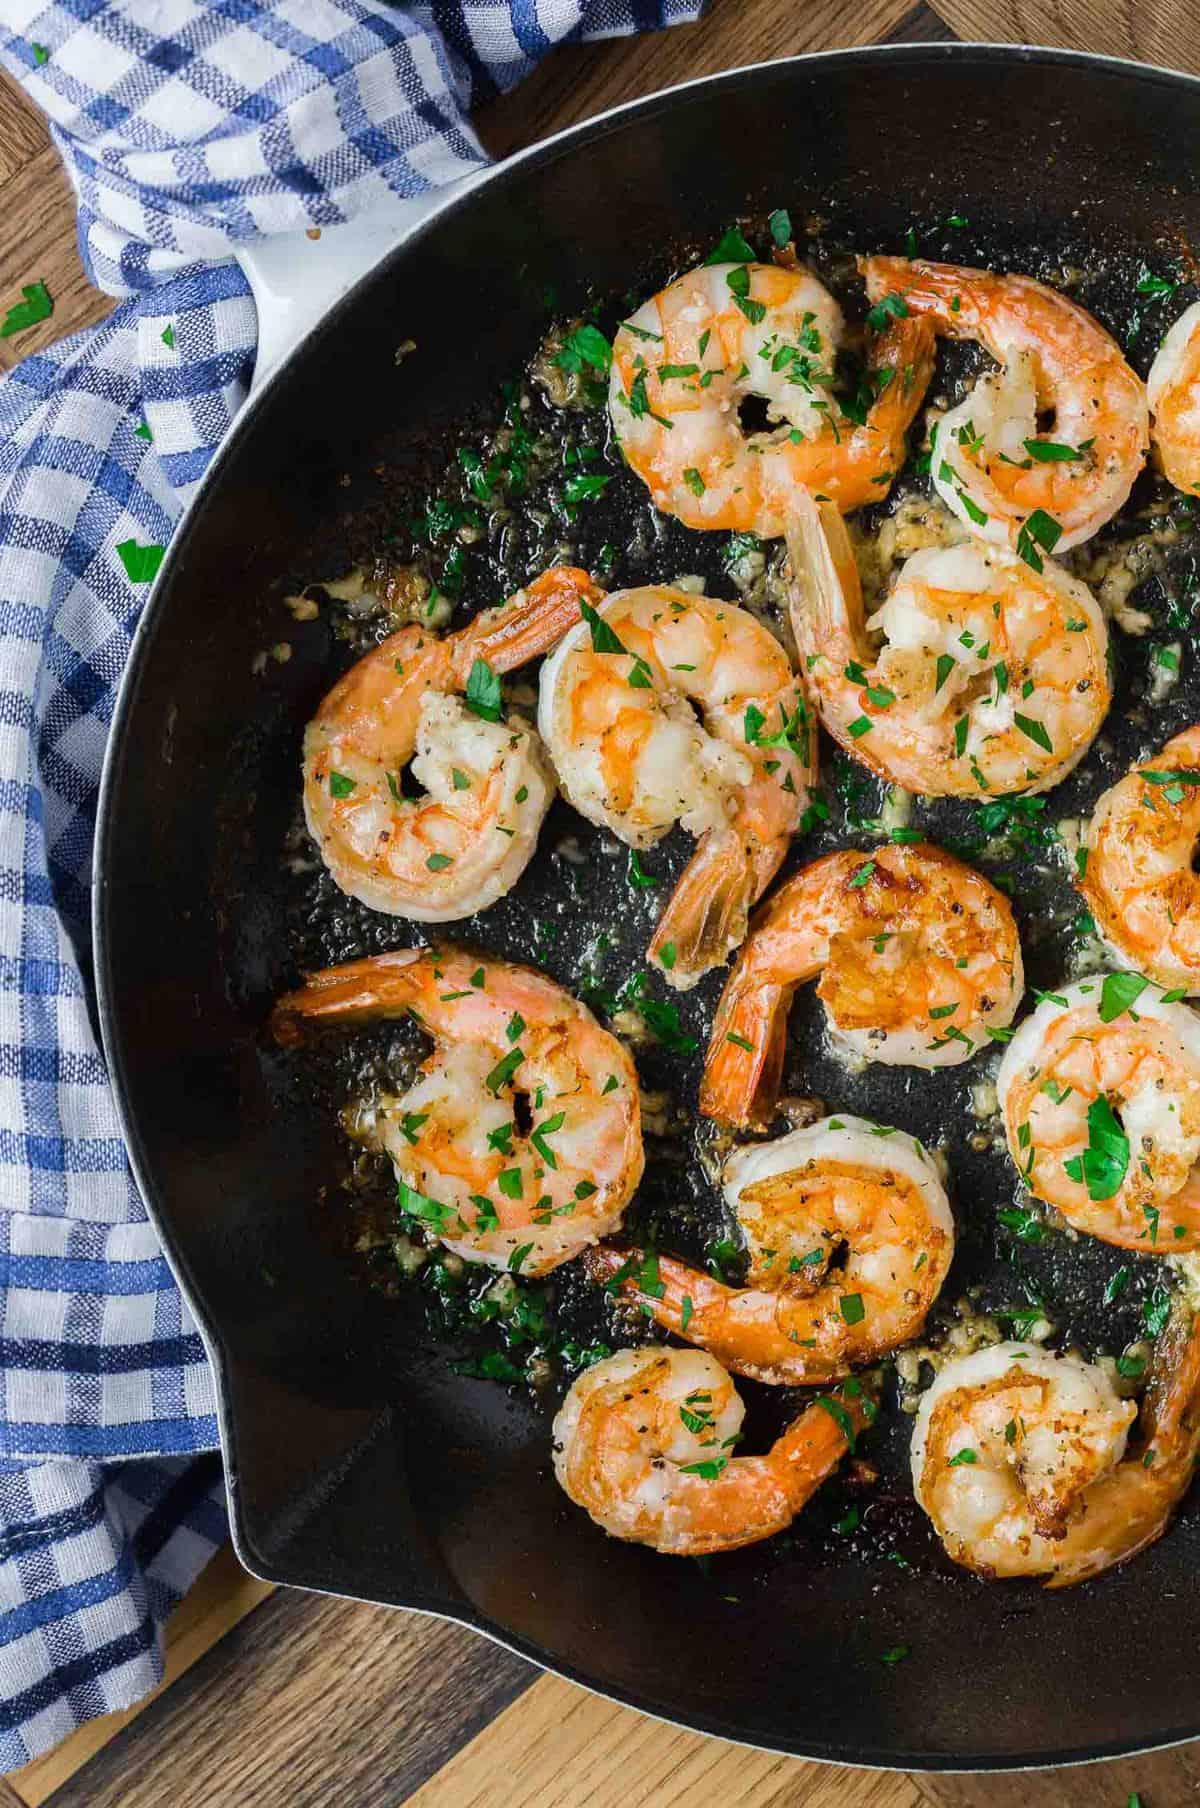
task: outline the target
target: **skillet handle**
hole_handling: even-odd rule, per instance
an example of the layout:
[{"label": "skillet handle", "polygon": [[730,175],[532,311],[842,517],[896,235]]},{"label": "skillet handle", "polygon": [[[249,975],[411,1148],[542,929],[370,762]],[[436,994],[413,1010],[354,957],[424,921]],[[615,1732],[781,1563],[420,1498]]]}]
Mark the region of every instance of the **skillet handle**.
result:
[{"label": "skillet handle", "polygon": [[366,219],[322,228],[314,239],[303,232],[282,234],[249,243],[235,251],[236,260],[248,279],[258,313],[258,350],[250,394],[256,393],[280,362],[300,343],[332,307],[391,252],[409,239],[423,224],[490,173],[490,166],[485,166],[453,182],[411,199],[394,198],[385,210],[373,213]]}]

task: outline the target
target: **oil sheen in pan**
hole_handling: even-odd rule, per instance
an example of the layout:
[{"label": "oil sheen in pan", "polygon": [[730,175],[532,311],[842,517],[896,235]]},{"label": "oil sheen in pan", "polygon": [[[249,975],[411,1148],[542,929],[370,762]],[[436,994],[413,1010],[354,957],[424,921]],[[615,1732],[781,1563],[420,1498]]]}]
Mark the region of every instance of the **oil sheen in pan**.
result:
[{"label": "oil sheen in pan", "polygon": [[[449,440],[410,445],[402,467],[348,477],[346,545],[300,548],[279,594],[317,599],[293,608],[301,633],[318,636],[322,687],[398,622],[370,593],[380,561],[392,572],[391,606],[457,624],[558,559],[585,566],[610,587],[681,581],[758,609],[779,628],[778,548],[735,535],[694,533],[656,512],[609,440],[602,382],[577,351],[579,321],[553,324],[528,366]],[[901,823],[964,856],[1013,897],[1031,988],[1049,989],[1103,961],[1072,879],[1076,828],[1102,790],[1133,761],[1200,718],[1200,674],[1195,670],[1193,600],[1200,592],[1200,517],[1191,503],[1147,472],[1121,515],[1065,562],[1116,604],[1114,707],[1082,766],[1045,798],[969,802],[898,798],[822,739],[822,791],[829,815],[796,839],[781,877],[835,847],[870,848]],[[695,1113],[697,1078],[722,976],[679,996],[645,973],[644,951],[659,910],[691,847],[678,831],[633,865],[626,849],[557,801],[544,824],[537,855],[514,890],[482,916],[448,927],[446,939],[537,966],[583,997],[632,1042],[647,1101],[647,1170],[626,1228],[736,1280],[742,1260],[714,1180],[724,1143]],[[999,1131],[992,1082],[1000,1051],[936,1072],[849,1065],[832,1049],[810,987],[793,1010],[783,1092],[801,1118],[815,1102],[901,1126],[944,1155],[960,1237],[954,1265],[926,1332],[928,1344],[970,1348],[975,1337],[1049,1335],[1050,1346],[1115,1357],[1144,1337],[1144,1307],[1164,1284],[1161,1264],[1105,1246],[1047,1220],[1020,1187]],[[659,1333],[594,1290],[571,1264],[542,1284],[464,1268],[398,1228],[390,1173],[349,1135],[344,1189],[324,1203],[332,1258],[352,1261],[405,1312],[419,1311],[441,1358],[500,1384],[531,1386],[549,1421],[568,1380],[595,1350],[648,1340]],[[907,1463],[916,1358],[887,1367],[880,1427],[785,1536],[722,1564],[768,1568],[815,1539],[830,1553],[890,1552],[902,1563],[945,1570],[934,1536],[912,1502]],[[1066,289],[1116,334],[1143,375],[1168,323],[1195,297],[1188,287],[1148,293],[1141,265],[1089,260],[1088,247],[993,246],[964,224],[922,235],[921,255],[1029,272]],[[371,914],[332,885],[304,832],[298,808],[278,868],[276,893],[253,905],[286,925],[280,977],[422,939],[413,925]],[[391,1024],[313,1044],[285,1059],[315,1109],[355,1125],[351,1102],[406,1085],[423,1045],[412,1026]],[[932,505],[917,423],[909,462],[887,501],[857,516],[856,535],[869,547],[920,529]],[[855,320],[865,307],[853,271],[854,222],[833,210],[820,235],[799,245]],[[601,297],[588,319],[608,334],[634,300],[652,292],[710,248],[681,245],[619,298]],[[788,1419],[799,1396],[746,1383],[748,1449]],[[942,346],[929,401],[950,404],[981,365],[971,348]],[[532,713],[535,671],[507,681],[506,696]],[[742,224],[764,257],[771,240],[762,221]]]}]

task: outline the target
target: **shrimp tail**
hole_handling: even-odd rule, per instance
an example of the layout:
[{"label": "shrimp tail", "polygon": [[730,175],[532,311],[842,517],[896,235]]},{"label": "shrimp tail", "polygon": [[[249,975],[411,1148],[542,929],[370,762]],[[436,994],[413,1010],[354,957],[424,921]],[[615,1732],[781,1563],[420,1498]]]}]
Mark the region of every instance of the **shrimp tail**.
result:
[{"label": "shrimp tail", "polygon": [[711,1035],[700,1091],[701,1114],[732,1126],[767,1128],[780,1088],[785,1053],[788,1010],[794,986],[759,982],[748,976],[743,961],[735,966],[718,1006]]},{"label": "shrimp tail", "polygon": [[[864,279],[869,299],[876,304],[890,295],[901,295],[908,313],[900,319],[922,319],[939,332],[957,337],[973,337],[979,328],[979,306],[975,286],[965,293],[964,272],[960,267],[896,256],[879,255],[859,258],[858,267]],[[978,278],[981,273],[972,271],[971,275]]]},{"label": "shrimp tail", "polygon": [[1107,1539],[1099,1539],[1063,1563],[1044,1584],[1050,1590],[1073,1585],[1133,1558],[1165,1533],[1190,1483],[1200,1451],[1200,1317],[1180,1300],[1156,1344],[1154,1373],[1141,1406],[1141,1438],[1138,1448],[1124,1459],[1137,1483],[1140,1499],[1125,1508],[1119,1530]]},{"label": "shrimp tail", "polygon": [[1190,1466],[1200,1451],[1200,1317],[1180,1303],[1165,1327],[1156,1348],[1154,1374],[1143,1403],[1142,1414],[1146,1432],[1146,1448],[1159,1460],[1183,1461]]},{"label": "shrimp tail", "polygon": [[552,566],[501,605],[480,615],[454,639],[454,664],[459,683],[464,685],[476,660],[483,660],[495,674],[508,672],[550,651],[581,618],[581,601],[595,606],[606,594],[583,569],[566,566]]},{"label": "shrimp tail", "polygon": [[657,1548],[679,1555],[702,1555],[710,1551],[734,1549],[767,1537],[789,1525],[849,1452],[855,1449],[858,1435],[874,1421],[876,1405],[860,1381],[852,1379],[833,1391],[818,1396],[781,1435],[763,1458],[735,1458],[714,1478],[690,1490],[674,1515],[666,1515],[663,1540]]},{"label": "shrimp tail", "polygon": [[711,1335],[715,1322],[724,1316],[736,1290],[671,1256],[652,1255],[637,1247],[606,1243],[589,1249],[583,1260],[588,1279],[645,1307],[662,1328],[708,1349],[723,1360],[721,1340]]},{"label": "shrimp tail", "polygon": [[768,1460],[785,1476],[793,1477],[797,1486],[803,1490],[796,1504],[797,1511],[846,1454],[855,1452],[858,1437],[872,1426],[878,1415],[875,1380],[869,1375],[848,1378],[830,1391],[816,1396],[805,1410],[779,1438],[770,1451]]},{"label": "shrimp tail", "polygon": [[760,890],[754,856],[737,833],[709,831],[701,838],[660,919],[649,947],[649,959],[660,968],[669,984],[682,991],[694,987],[707,972],[725,963],[730,953],[742,943],[747,931],[749,912]]},{"label": "shrimp tail", "polygon": [[876,335],[871,347],[868,363],[878,389],[878,398],[868,417],[869,424],[886,434],[890,446],[900,455],[903,451],[903,439],[921,407],[933,375],[938,321],[929,315],[915,308],[906,316],[891,319],[882,331]]},{"label": "shrimp tail", "polygon": [[710,1352],[730,1370],[770,1385],[814,1385],[846,1373],[851,1363],[845,1353],[820,1350],[789,1327],[789,1297],[732,1287],[675,1258],[619,1244],[604,1244],[589,1251],[583,1260],[589,1279],[639,1305],[658,1325],[686,1341]]},{"label": "shrimp tail", "polygon": [[294,1046],[303,1040],[306,1024],[330,1022],[350,1024],[382,1017],[402,1015],[409,1010],[418,987],[418,966],[429,954],[424,947],[398,950],[308,974],[304,985],[278,999],[269,1020],[272,1037],[280,1046]]},{"label": "shrimp tail", "polygon": [[798,493],[786,537],[792,580],[790,587],[790,613],[797,640],[802,648],[837,658],[843,653],[869,662],[874,656],[867,638],[860,575],[841,512],[832,503],[816,501],[806,490]]}]

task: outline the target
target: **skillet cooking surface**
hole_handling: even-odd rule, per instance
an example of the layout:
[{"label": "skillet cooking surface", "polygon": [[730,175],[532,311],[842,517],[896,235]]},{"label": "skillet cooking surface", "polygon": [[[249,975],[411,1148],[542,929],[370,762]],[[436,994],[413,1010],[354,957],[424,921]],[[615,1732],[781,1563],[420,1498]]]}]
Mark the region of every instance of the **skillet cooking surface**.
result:
[{"label": "skillet cooking surface", "polygon": [[[236,1538],[251,1567],[284,1581],[436,1609],[498,1634],[520,1651],[644,1707],[720,1733],[807,1754],[898,1766],[1037,1763],[1191,1736],[1200,1726],[1188,1689],[1200,1511],[1189,1505],[1169,1537],[1126,1569],[1064,1596],[1023,1585],[984,1585],[949,1565],[909,1495],[909,1419],[889,1405],[868,1452],[881,1477],[828,1485],[787,1536],[700,1568],[605,1539],[559,1492],[549,1472],[549,1420],[562,1380],[535,1396],[454,1371],[479,1348],[443,1334],[430,1278],[384,1295],[345,1254],[347,1151],[335,1114],[352,1085],[408,1060],[420,1040],[397,1025],[280,1056],[261,1037],[266,1009],[299,969],[417,940],[411,926],[363,911],[295,852],[299,733],[350,647],[330,632],[336,610],[293,624],[281,595],[337,575],[410,517],[436,451],[477,442],[550,321],[657,287],[730,224],[779,207],[822,218],[821,248],[900,249],[915,225],[923,254],[1047,275],[1083,270],[1075,295],[1126,342],[1146,315],[1130,356],[1143,373],[1166,323],[1196,292],[1183,287],[1168,307],[1135,295],[1140,268],[1185,272],[1200,209],[1185,185],[1200,161],[1198,91],[1185,79],[1054,54],[915,46],[766,66],[644,103],[529,156],[427,228],[319,328],[236,431],[176,543],[126,682],[103,809],[97,895],[102,1014],[140,1180],[218,1361]],[[1153,1264],[1053,1229],[1032,1243],[996,1220],[1016,1199],[1012,1167],[971,1113],[971,1090],[994,1065],[985,1058],[934,1075],[875,1067],[852,1075],[828,1053],[811,989],[793,1011],[787,1089],[900,1126],[949,1151],[960,1251],[942,1297],[947,1310],[970,1283],[988,1311],[1045,1305],[1058,1346],[1116,1352],[1140,1331]],[[509,898],[445,935],[612,995],[638,970],[655,915],[686,852],[682,837],[643,858],[662,888],[630,888],[626,854],[559,802],[543,827],[539,854]],[[1084,814],[1114,774],[1200,716],[1189,623],[1197,560],[1182,511],[1180,538],[1134,600],[1156,621],[1145,641],[1118,634],[1116,702],[1098,748],[1050,798],[1042,824]],[[702,538],[652,516],[638,480],[621,471],[604,497],[517,548],[510,578],[487,548],[467,559],[460,607],[468,613],[535,572],[560,536],[584,566],[615,545],[612,587],[700,573],[710,594],[734,597],[718,534]],[[913,822],[1013,885],[1030,985],[1053,987],[1081,951],[1066,863],[1041,837],[983,847],[975,809],[946,801],[918,805]],[[683,1128],[648,1145],[648,1177],[630,1223],[696,1258],[728,1230],[693,1125],[699,1058],[649,1044],[636,1050],[645,1085],[666,1091]],[[871,846],[881,789],[822,743],[829,824],[797,842],[785,872],[836,845]],[[606,1307],[567,1270],[550,1291],[554,1338],[614,1340]],[[1147,702],[1150,644],[1184,639],[1183,677],[1160,704]],[[739,1383],[751,1405],[746,1449],[780,1420],[794,1397]],[[721,982],[716,977],[671,1000],[702,1047]],[[1122,1266],[1134,1273],[1118,1304],[1100,1309],[1105,1282]],[[285,639],[293,656],[255,673],[256,654]],[[594,437],[600,416],[570,416],[571,433]],[[863,1522],[852,1535],[833,1529],[853,1503]]]}]

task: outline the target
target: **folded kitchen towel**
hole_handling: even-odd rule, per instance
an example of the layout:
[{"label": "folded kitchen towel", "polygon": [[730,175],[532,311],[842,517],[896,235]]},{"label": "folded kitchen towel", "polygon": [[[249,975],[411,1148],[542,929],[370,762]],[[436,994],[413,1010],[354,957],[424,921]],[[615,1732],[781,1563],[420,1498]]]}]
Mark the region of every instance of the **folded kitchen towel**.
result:
[{"label": "folded kitchen towel", "polygon": [[[363,0],[0,0],[0,60],[46,114],[78,195],[80,250],[95,281],[123,301],[102,325],[25,359],[0,385],[0,1769],[18,1767],[92,1717],[135,1701],[161,1678],[163,1620],[226,1533],[213,1388],[201,1341],[161,1254],[127,1166],[97,1035],[90,991],[89,888],[97,783],[118,680],[162,550],[246,393],[255,357],[256,315],[234,246],[258,236],[336,223],[452,180],[486,160],[465,116],[472,103],[514,84],[555,44],[664,26],[696,16],[703,0],[438,0],[401,7]],[[0,327],[12,334],[46,316],[51,302],[34,271],[0,271]]]}]

